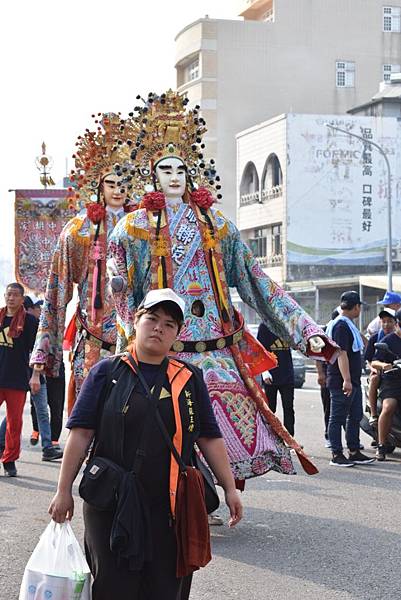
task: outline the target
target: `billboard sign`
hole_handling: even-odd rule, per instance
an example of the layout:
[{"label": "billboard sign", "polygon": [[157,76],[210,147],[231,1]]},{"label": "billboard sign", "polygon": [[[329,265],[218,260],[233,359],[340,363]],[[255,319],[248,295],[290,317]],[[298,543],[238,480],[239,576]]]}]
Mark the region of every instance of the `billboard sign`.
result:
[{"label": "billboard sign", "polygon": [[[397,119],[353,116],[313,115],[287,115],[287,151],[288,155],[286,188],[287,192],[287,264],[292,265],[363,265],[367,266],[384,265],[387,245],[388,171],[384,157],[368,141],[373,140],[383,148],[389,161],[391,170],[393,247],[398,247],[401,242],[401,220],[394,215],[401,215],[401,126]],[[326,122],[364,138],[365,142],[328,128]]]}]

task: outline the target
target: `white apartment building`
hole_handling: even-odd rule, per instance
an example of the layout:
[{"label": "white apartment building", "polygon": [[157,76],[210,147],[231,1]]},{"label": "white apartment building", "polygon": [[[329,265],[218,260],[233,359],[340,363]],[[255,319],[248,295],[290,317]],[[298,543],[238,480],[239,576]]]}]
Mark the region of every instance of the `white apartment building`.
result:
[{"label": "white apartment building", "polygon": [[[392,208],[393,288],[401,292],[401,221],[401,121],[398,117],[339,115],[283,114],[237,134],[237,186],[238,192],[237,223],[242,237],[252,249],[260,264],[271,277],[293,293],[305,308],[321,322],[326,321],[345,289],[360,289],[375,314],[375,304],[386,288],[388,191],[388,171],[384,157],[369,144],[369,139],[382,147],[389,161],[391,172]],[[328,128],[327,123],[365,138],[367,143]],[[398,89],[398,115],[401,107],[401,85]],[[242,307],[249,321],[254,322],[253,316]]]},{"label": "white apartment building", "polygon": [[401,64],[401,0],[328,0],[248,0],[243,2],[242,20],[217,20],[204,17],[190,24],[176,35],[176,55],[177,89],[190,98],[190,105],[199,104],[208,127],[208,132],[205,138],[207,157],[215,157],[222,181],[223,209],[234,220],[236,215],[236,150],[235,135],[240,131],[282,113],[340,114],[370,98],[378,88],[379,82],[390,77],[391,72],[398,71]]}]

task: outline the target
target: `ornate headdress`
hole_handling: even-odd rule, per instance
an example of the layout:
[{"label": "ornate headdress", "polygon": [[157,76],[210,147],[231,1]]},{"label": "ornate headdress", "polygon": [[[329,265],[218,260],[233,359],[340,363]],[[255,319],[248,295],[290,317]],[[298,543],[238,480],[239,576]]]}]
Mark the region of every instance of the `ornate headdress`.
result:
[{"label": "ornate headdress", "polygon": [[[123,178],[123,183],[137,195],[142,196],[149,190],[149,186],[155,185],[154,170],[155,165],[161,160],[168,157],[178,157],[186,164],[190,188],[195,189],[201,186],[213,190],[220,190],[219,178],[216,172],[213,160],[206,162],[204,158],[202,137],[207,130],[205,121],[199,114],[199,105],[191,110],[186,111],[185,107],[189,100],[170,90],[158,96],[150,92],[143,107],[135,106],[135,120],[138,124],[139,132],[129,152],[130,160],[125,163],[124,168],[117,169],[116,173]],[[217,193],[217,198],[221,198],[221,194]]]},{"label": "ornate headdress", "polygon": [[102,176],[115,170],[118,165],[126,161],[131,153],[131,147],[138,134],[138,129],[135,121],[131,117],[126,120],[121,119],[120,113],[98,113],[98,115],[92,115],[97,126],[95,131],[86,130],[84,135],[78,137],[76,144],[77,149],[73,155],[75,162],[75,170],[71,171],[70,178],[75,188],[75,198],[79,203],[84,205],[91,200],[95,201],[99,199],[99,186]]}]

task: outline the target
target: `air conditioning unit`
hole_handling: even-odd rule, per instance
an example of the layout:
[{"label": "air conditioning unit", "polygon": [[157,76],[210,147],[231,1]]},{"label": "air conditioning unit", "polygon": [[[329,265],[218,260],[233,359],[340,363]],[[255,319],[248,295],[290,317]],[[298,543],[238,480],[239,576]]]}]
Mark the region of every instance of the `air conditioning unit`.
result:
[{"label": "air conditioning unit", "polygon": [[401,248],[393,248],[392,251],[392,260],[397,262],[401,262]]},{"label": "air conditioning unit", "polygon": [[[392,261],[395,262],[401,262],[401,247],[397,247],[392,249]],[[387,262],[387,258],[388,254],[386,250],[385,255],[385,259]]]}]

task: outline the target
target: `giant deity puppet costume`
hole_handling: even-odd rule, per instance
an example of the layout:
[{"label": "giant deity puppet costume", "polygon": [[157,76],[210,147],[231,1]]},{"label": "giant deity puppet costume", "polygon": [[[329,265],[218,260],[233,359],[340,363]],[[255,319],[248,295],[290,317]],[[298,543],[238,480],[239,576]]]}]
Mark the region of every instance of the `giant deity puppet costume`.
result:
[{"label": "giant deity puppet costume", "polygon": [[216,189],[219,185],[213,160],[207,164],[203,157],[202,135],[207,128],[197,109],[186,112],[184,99],[171,90],[159,97],[150,94],[143,108],[136,107],[140,131],[126,169],[129,175],[125,177],[120,168],[117,173],[134,193],[142,197],[141,208],[120,221],[111,236],[109,265],[117,310],[118,350],[123,350],[133,337],[135,310],[149,289],[171,287],[185,300],[185,321],[173,349],[177,356],[196,365],[202,369],[213,407],[227,447],[233,473],[241,488],[245,479],[263,474],[271,469],[284,473],[294,472],[289,449],[294,448],[305,470],[313,474],[316,470],[295,440],[291,437],[268,407],[265,394],[255,381],[254,375],[273,365],[244,327],[242,316],[233,309],[229,288],[236,288],[243,301],[256,310],[262,320],[279,336],[304,353],[322,357],[322,349],[326,359],[334,359],[338,350],[298,304],[264,273],[248,247],[241,239],[238,229],[214,206]]},{"label": "giant deity puppet costume", "polygon": [[[71,350],[72,372],[69,388],[69,413],[88,370],[100,359],[115,351],[116,337],[115,308],[107,276],[106,265],[108,240],[115,225],[128,212],[134,208],[113,169],[116,163],[124,159],[124,152],[129,152],[130,140],[136,137],[135,123],[132,119],[122,120],[119,115],[108,113],[95,117],[96,131],[86,130],[84,135],[78,138],[74,156],[75,170],[71,172],[71,179],[74,185],[77,204],[84,207],[79,214],[68,222],[61,233],[53,257],[35,345],[31,357],[33,368],[33,380],[43,370],[57,377],[62,359],[63,348]],[[78,305],[73,318],[65,331],[66,308],[73,296],[74,283],[78,289]]]}]

